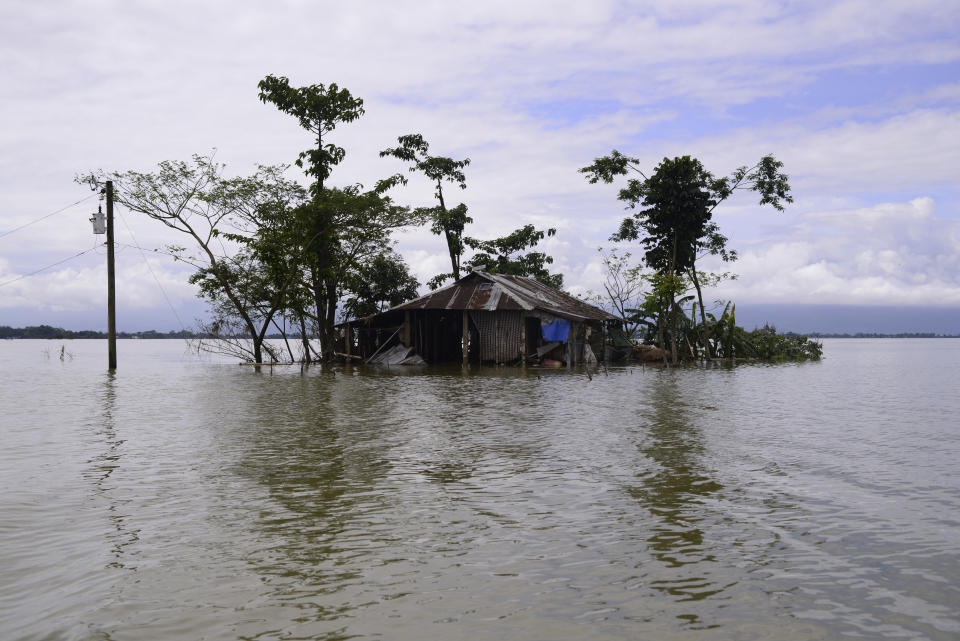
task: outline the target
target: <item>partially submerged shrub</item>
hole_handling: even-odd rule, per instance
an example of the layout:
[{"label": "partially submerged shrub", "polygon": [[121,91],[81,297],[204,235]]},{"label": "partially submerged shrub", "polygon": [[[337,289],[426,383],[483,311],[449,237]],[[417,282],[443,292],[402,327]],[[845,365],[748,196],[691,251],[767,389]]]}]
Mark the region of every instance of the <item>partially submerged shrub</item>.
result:
[{"label": "partially submerged shrub", "polygon": [[756,329],[751,332],[746,332],[745,341],[746,347],[751,356],[758,359],[768,361],[790,361],[819,360],[822,356],[822,342],[811,340],[806,336],[790,333],[778,334],[775,327],[766,323],[762,328]]}]

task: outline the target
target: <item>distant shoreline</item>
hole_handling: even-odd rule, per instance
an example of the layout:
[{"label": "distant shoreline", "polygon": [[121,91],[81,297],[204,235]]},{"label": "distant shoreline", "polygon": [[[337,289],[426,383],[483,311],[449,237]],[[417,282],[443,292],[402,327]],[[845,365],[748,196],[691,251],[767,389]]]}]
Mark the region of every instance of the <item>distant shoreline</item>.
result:
[{"label": "distant shoreline", "polygon": [[[14,328],[7,326],[0,326],[0,339],[40,339],[61,340],[84,339],[106,339],[108,333],[94,330],[68,330],[47,325]],[[810,333],[784,332],[788,335],[803,335],[813,339],[830,338],[960,338],[960,334],[939,334],[931,332],[871,333],[824,333],[816,332]],[[190,332],[186,330],[163,332],[149,330],[136,332],[118,332],[117,337],[121,339],[204,339],[227,338],[244,338],[241,336],[223,336],[217,337],[207,334]],[[282,338],[281,334],[269,334],[265,338],[276,339]],[[300,338],[299,334],[289,334],[288,338]]]},{"label": "distant shoreline", "polygon": [[[0,339],[38,339],[61,340],[86,339],[108,339],[107,332],[92,330],[68,330],[47,325],[14,328],[7,326],[0,326]],[[122,339],[203,339],[226,338],[242,338],[242,336],[224,336],[216,337],[209,334],[197,333],[186,330],[163,332],[152,330],[134,332],[117,331],[117,338]],[[282,338],[281,334],[270,334],[265,338]],[[288,338],[300,338],[299,334],[289,334]]]},{"label": "distant shoreline", "polygon": [[918,332],[890,333],[864,333],[860,332],[855,334],[845,333],[815,333],[803,334],[811,338],[960,338],[960,335],[954,334],[943,334]]}]

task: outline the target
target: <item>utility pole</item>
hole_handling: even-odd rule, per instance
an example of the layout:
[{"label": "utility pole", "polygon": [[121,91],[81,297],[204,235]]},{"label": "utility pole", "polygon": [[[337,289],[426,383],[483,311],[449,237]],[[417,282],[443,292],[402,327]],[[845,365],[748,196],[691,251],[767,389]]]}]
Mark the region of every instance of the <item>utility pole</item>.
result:
[{"label": "utility pole", "polygon": [[114,371],[117,367],[115,300],[115,274],[114,251],[114,214],[113,209],[114,201],[113,180],[107,180],[105,189],[106,197],[106,224],[108,299],[107,303],[108,311],[108,369]]},{"label": "utility pole", "polygon": [[[114,250],[114,218],[113,214],[114,196],[113,181],[108,180],[100,193],[105,194],[107,207],[106,220],[102,211],[102,207],[89,219],[93,226],[93,234],[98,235],[106,234],[107,256],[108,304],[108,370],[113,371],[117,366],[115,303],[115,273]],[[88,179],[92,191],[99,187],[99,182],[92,175]]]}]

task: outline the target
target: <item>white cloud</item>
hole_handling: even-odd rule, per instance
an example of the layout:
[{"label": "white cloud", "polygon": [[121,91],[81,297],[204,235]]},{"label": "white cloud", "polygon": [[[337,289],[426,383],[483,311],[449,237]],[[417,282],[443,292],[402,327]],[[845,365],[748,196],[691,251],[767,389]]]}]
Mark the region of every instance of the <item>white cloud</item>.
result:
[{"label": "white cloud", "polygon": [[[0,302],[0,308],[34,307],[39,310],[62,311],[82,311],[106,307],[107,292],[106,287],[107,280],[105,258],[101,251],[91,256],[93,263],[82,266],[71,265],[18,280],[4,287]],[[176,308],[185,301],[191,301],[196,297],[197,289],[186,281],[190,273],[175,268],[166,261],[150,256],[150,268],[136,250],[128,249],[117,257],[116,280],[117,308],[134,309],[167,308],[167,298]],[[11,270],[8,260],[0,260],[0,283],[11,281],[23,275]]]},{"label": "white cloud", "polygon": [[716,268],[731,269],[740,275],[737,280],[723,284],[711,296],[754,302],[922,305],[960,305],[960,222],[935,217],[932,198],[920,198],[904,203],[884,203],[871,207],[845,211],[813,212],[800,217],[786,240],[760,242],[741,248],[739,261],[730,266],[711,265]]},{"label": "white cloud", "polygon": [[[239,173],[251,172],[254,163],[290,162],[310,141],[294,120],[257,101],[256,82],[268,73],[288,75],[295,84],[335,81],[366,100],[367,116],[336,131],[334,140],[348,149],[347,161],[334,173],[334,183],[368,183],[400,167],[376,154],[403,133],[422,131],[438,154],[472,158],[466,191],[449,196],[469,204],[476,236],[493,237],[528,222],[560,231],[547,245],[573,291],[595,288],[595,252],[624,215],[611,186],[588,185],[575,170],[616,146],[651,167],[664,155],[691,153],[723,172],[772,151],[787,163],[798,205],[782,216],[759,214],[741,198],[717,214],[733,245],[746,248],[739,270],[764,256],[771,261],[800,252],[780,272],[797,273],[829,294],[832,277],[862,298],[894,295],[868,278],[881,277],[898,286],[890,271],[906,253],[891,241],[892,230],[910,239],[915,257],[907,265],[918,288],[949,284],[950,258],[923,227],[935,218],[894,222],[871,194],[901,189],[913,196],[953,188],[960,159],[960,122],[956,84],[939,81],[862,107],[837,106],[823,95],[803,114],[783,107],[827,71],[950,64],[960,61],[960,11],[954,2],[935,0],[911,3],[851,1],[806,5],[761,2],[661,0],[639,7],[620,2],[508,2],[461,4],[439,2],[275,3],[268,9],[256,3],[4,3],[0,8],[0,60],[7,80],[0,89],[0,107],[6,125],[0,133],[0,229],[8,229],[84,196],[86,188],[72,184],[73,174],[96,168],[149,170],[159,161],[219,147],[218,157]],[[8,273],[26,273],[91,243],[85,206],[0,240]],[[447,259],[442,239],[422,230],[400,236],[399,248],[422,281],[443,269]],[[40,307],[73,297],[54,282],[88,277],[93,296],[96,264],[83,257],[67,271],[43,274],[29,300]],[[178,239],[152,221],[127,216],[141,245],[155,248]],[[770,115],[753,123],[727,117],[731,108],[761,98],[771,101]],[[431,203],[431,186],[415,178],[394,197],[413,206]],[[851,230],[814,212],[842,211],[877,237],[850,240]],[[860,265],[887,265],[882,272],[847,271],[832,251],[840,240]],[[807,290],[784,278],[784,289],[767,291],[776,300],[808,300]],[[698,130],[701,115],[718,123],[708,134],[660,134],[662,128]],[[955,203],[938,200],[940,215],[949,218]],[[912,207],[902,215],[922,216],[923,207]],[[785,254],[764,252],[777,242]],[[133,243],[120,224],[121,242]]]}]

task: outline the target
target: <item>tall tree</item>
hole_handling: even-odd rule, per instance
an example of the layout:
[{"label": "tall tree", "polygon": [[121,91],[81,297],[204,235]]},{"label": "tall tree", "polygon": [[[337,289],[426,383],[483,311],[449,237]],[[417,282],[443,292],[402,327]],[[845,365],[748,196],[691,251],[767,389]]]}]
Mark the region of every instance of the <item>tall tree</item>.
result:
[{"label": "tall tree", "polygon": [[260,101],[274,105],[282,112],[294,116],[301,126],[316,137],[316,146],[301,152],[296,162],[297,166],[303,168],[306,174],[314,177],[316,181],[311,188],[313,195],[318,198],[334,168],[346,156],[346,150],[324,139],[340,124],[352,122],[364,114],[363,100],[352,96],[350,92],[334,83],[327,86],[321,83],[302,87],[291,87],[288,78],[269,75],[258,83]]},{"label": "tall tree", "polygon": [[[781,171],[783,164],[770,155],[764,156],[753,167],[741,166],[729,176],[717,178],[705,169],[699,161],[688,156],[663,159],[649,177],[639,169],[639,160],[613,150],[609,156],[597,158],[592,165],[579,169],[587,176],[590,183],[602,182],[609,183],[619,176],[638,174],[629,178],[617,197],[635,212],[622,221],[620,228],[610,239],[617,241],[642,239],[648,264],[662,274],[691,273],[698,295],[702,314],[703,306],[699,280],[696,275],[696,260],[699,252],[718,253],[728,259],[736,255],[726,252],[726,239],[711,220],[714,209],[738,190],[750,190],[760,194],[760,205],[769,204],[782,212],[784,203],[793,202],[787,176]],[[673,361],[677,361],[676,331],[678,312],[675,299],[671,299],[673,327],[671,350]]]},{"label": "tall tree", "polygon": [[308,221],[305,248],[309,261],[310,282],[322,355],[325,360],[334,359],[335,323],[338,296],[336,275],[340,270],[336,262],[338,231],[335,227],[336,214],[331,208],[332,203],[343,202],[339,196],[328,197],[326,183],[333,170],[345,157],[347,151],[326,139],[339,124],[352,122],[364,114],[363,101],[335,83],[292,87],[287,77],[268,75],[258,83],[259,99],[266,104],[274,104],[281,112],[294,116],[302,128],[314,135],[317,144],[299,154],[295,163],[316,180],[310,186],[312,202],[302,207],[298,213]]},{"label": "tall tree", "polygon": [[444,234],[451,263],[451,272],[454,280],[459,280],[461,268],[461,257],[464,251],[463,233],[466,224],[473,222],[467,214],[467,207],[463,202],[451,209],[447,208],[443,189],[445,181],[454,184],[461,189],[466,189],[465,176],[463,169],[470,164],[470,159],[457,160],[447,157],[429,155],[429,145],[420,134],[410,134],[398,137],[399,146],[381,151],[380,156],[392,156],[412,164],[408,171],[422,173],[434,183],[435,193],[438,203],[437,207],[423,208],[419,212],[428,216],[432,224],[431,231],[436,235]]}]

